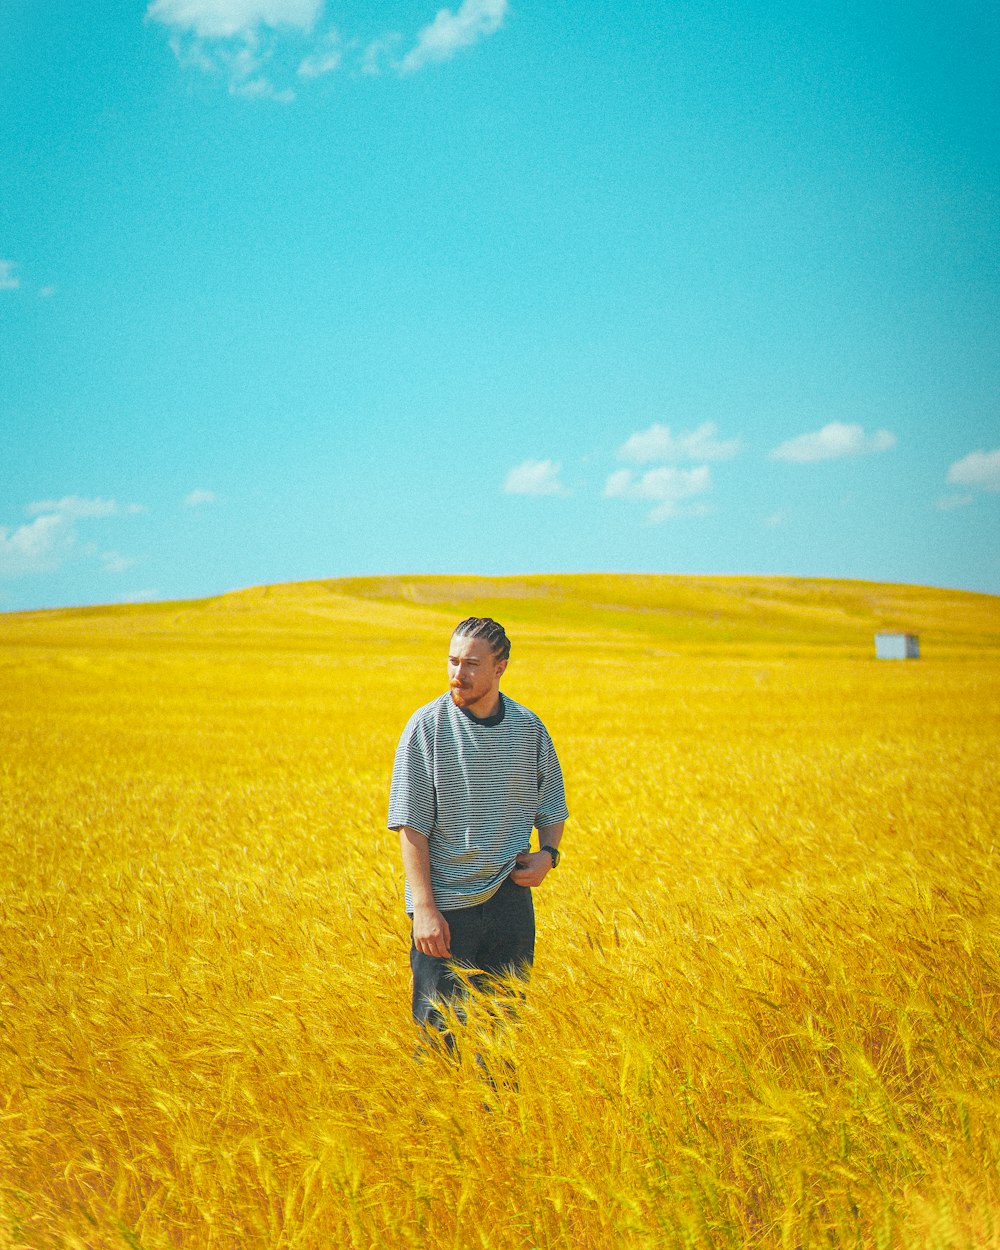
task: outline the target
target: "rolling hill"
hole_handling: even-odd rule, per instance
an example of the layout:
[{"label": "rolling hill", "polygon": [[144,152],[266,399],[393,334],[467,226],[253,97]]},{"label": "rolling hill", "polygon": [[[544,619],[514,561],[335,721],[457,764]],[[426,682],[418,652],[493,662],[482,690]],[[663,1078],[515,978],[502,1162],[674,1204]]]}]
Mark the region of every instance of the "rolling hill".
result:
[{"label": "rolling hill", "polygon": [[493,615],[524,640],[604,646],[611,637],[618,645],[703,651],[730,651],[761,646],[791,653],[822,648],[854,655],[873,654],[872,634],[883,628],[918,633],[924,658],[981,654],[1000,649],[1000,597],[967,592],[905,585],[771,577],[700,577],[657,575],[591,574],[487,577],[408,575],[338,579],[257,587],[203,600],[102,606],[0,615],[0,645],[13,646],[195,645],[211,640],[214,646],[325,648],[335,639],[356,645],[375,639],[408,648],[439,639],[451,623],[467,615]]}]

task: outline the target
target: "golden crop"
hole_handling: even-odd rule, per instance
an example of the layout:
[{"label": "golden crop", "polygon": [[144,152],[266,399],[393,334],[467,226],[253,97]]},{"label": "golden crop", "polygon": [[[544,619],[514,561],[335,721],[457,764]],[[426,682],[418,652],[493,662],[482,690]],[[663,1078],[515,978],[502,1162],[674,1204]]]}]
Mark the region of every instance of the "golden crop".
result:
[{"label": "golden crop", "polygon": [[[597,577],[502,579],[380,579],[264,589],[201,603],[0,616],[0,1248],[351,1248],[871,1247],[954,1250],[1000,1246],[1000,765],[1000,617],[996,598],[892,587],[794,581]],[[408,713],[441,690],[449,629],[473,610],[504,619],[515,645],[504,687],[545,719],[564,763],[571,814],[562,866],[538,890],[539,958],[520,1020],[498,1035],[475,1012],[468,1026],[488,1063],[515,1062],[519,1089],[489,1090],[472,1062],[414,1061],[399,845],[383,825],[393,749]],[[924,658],[911,664],[874,661],[871,632],[886,624],[920,631]]]}]

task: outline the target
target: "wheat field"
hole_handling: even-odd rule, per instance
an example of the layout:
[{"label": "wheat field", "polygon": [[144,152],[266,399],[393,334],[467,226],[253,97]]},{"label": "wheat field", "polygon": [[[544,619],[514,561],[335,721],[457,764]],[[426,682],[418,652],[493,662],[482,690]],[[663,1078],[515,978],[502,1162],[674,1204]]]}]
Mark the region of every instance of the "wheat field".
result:
[{"label": "wheat field", "polygon": [[[0,616],[0,1248],[395,1248],[597,1250],[606,1247],[864,1247],[936,1250],[1000,1247],[1000,764],[1000,601],[986,596],[862,583],[598,576],[506,579],[382,578],[262,588],[205,601]],[[561,755],[571,811],[562,863],[537,892],[538,960],[519,1018],[498,1031],[475,1005],[465,1028],[488,1066],[515,1065],[518,1084],[491,1090],[465,1048],[460,1063],[415,1059],[398,841],[383,825],[393,750],[409,712],[442,691],[449,630],[471,612],[498,616],[514,641],[504,689],[542,715]],[[918,662],[875,662],[872,632],[886,626],[921,634]]]}]

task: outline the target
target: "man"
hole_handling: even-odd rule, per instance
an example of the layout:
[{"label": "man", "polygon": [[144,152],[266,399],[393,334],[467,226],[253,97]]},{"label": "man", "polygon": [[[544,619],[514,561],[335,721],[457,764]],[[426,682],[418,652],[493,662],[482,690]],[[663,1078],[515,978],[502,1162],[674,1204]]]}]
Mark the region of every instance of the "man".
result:
[{"label": "man", "polygon": [[[456,968],[478,969],[466,979],[486,990],[494,977],[525,976],[533,960],[535,932],[532,892],[556,866],[567,812],[561,771],[549,734],[537,716],[500,692],[499,683],[508,663],[510,643],[502,626],[490,618],[467,618],[455,628],[448,655],[449,691],[415,712],[404,729],[395,757],[387,825],[399,831],[406,879],[406,908],[412,919],[410,962],[413,974],[413,1017],[424,1031],[437,1030],[452,1045],[438,1004],[455,1002],[466,990]],[[529,851],[533,826],[538,829],[539,851]]]}]

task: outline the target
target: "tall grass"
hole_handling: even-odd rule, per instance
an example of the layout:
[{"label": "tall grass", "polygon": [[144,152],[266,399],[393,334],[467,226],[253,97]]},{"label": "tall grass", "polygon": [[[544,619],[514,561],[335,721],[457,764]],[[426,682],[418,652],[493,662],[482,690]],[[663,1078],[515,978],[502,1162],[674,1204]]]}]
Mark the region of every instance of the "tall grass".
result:
[{"label": "tall grass", "polygon": [[[474,1010],[462,1062],[415,1061],[398,848],[383,822],[393,747],[408,713],[440,690],[450,608],[311,589],[190,606],[4,620],[0,636],[0,1247],[525,1247],[884,1247],[941,1250],[1000,1246],[1000,937],[996,832],[1000,655],[957,628],[948,654],[913,664],[879,664],[836,632],[845,605],[817,594],[823,637],[790,627],[720,649],[694,614],[668,639],[650,632],[648,603],[607,623],[607,586],[592,611],[581,589],[560,623],[527,599],[505,688],[543,715],[561,752],[572,810],[563,863],[538,892],[539,960],[517,1022],[499,1033]],[[477,1049],[497,1074],[513,1062],[518,1081],[492,1090],[471,1058]]]}]

